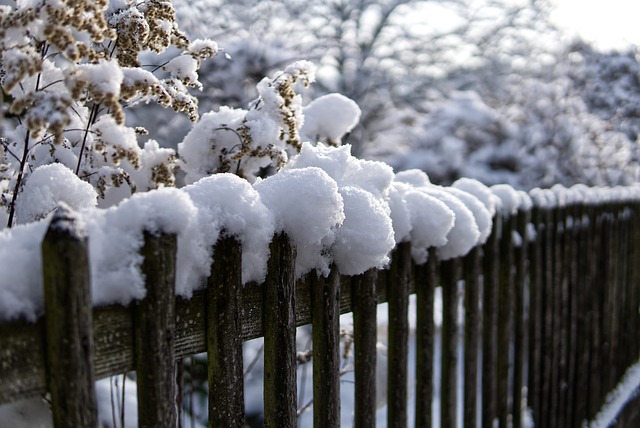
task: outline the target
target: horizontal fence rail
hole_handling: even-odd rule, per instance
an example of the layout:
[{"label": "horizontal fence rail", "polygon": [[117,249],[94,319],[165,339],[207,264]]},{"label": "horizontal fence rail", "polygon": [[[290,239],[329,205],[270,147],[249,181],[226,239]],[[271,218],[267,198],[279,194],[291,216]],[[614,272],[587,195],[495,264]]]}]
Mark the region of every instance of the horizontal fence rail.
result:
[{"label": "horizontal fence rail", "polygon": [[[537,427],[579,427],[595,418],[610,392],[640,356],[640,205],[632,203],[605,203],[532,209],[494,218],[494,229],[487,242],[462,258],[439,262],[435,249],[430,250],[427,264],[417,265],[412,261],[410,242],[397,245],[388,271],[372,269],[356,277],[340,276],[334,268],[326,278],[313,273],[295,281],[295,249],[285,234],[274,236],[265,284],[241,284],[241,246],[234,238],[223,238],[215,245],[215,262],[207,285],[188,300],[174,296],[176,236],[146,234],[143,250],[147,297],[131,305],[89,308],[89,274],[78,270],[86,256],[86,240],[63,212],[55,215],[43,245],[46,315],[35,323],[16,321],[0,324],[0,404],[50,392],[55,426],[96,426],[94,379],[137,371],[139,426],[176,426],[176,361],[203,352],[208,352],[209,416],[211,426],[244,426],[244,409],[242,341],[265,337],[265,426],[296,426],[297,412],[296,391],[296,326],[313,325],[314,426],[340,426],[340,314],[354,312],[355,427],[374,426],[376,418],[376,308],[381,302],[389,303],[387,427],[407,427],[410,411],[417,427],[431,427],[434,392],[440,390],[440,426],[479,426],[520,427],[529,408]],[[435,287],[442,287],[443,308],[440,385],[434,390],[434,354],[436,331],[433,315]],[[416,383],[408,382],[408,340],[416,334]],[[409,294],[417,294],[416,332],[408,329]],[[637,426],[639,415],[631,409],[619,417],[620,426]],[[415,395],[415,409],[407,409],[407,396]],[[67,406],[72,402],[84,404],[79,410]],[[458,319],[461,299],[463,319]],[[457,350],[462,343],[462,361]]]}]

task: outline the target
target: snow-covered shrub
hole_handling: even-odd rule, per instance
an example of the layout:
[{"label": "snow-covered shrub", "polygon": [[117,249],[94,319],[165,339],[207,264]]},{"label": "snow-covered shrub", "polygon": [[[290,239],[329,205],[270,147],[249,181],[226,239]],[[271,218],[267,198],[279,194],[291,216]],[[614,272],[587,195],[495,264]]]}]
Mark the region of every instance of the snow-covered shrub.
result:
[{"label": "snow-covered shrub", "polygon": [[181,167],[186,173],[186,183],[192,183],[203,177],[217,173],[232,172],[253,182],[263,169],[271,167],[279,169],[285,164],[289,157],[300,151],[302,141],[299,130],[303,123],[302,100],[295,90],[296,83],[306,86],[315,80],[315,68],[309,61],[299,61],[290,65],[283,71],[278,72],[270,79],[265,77],[257,86],[259,97],[246,109],[222,107],[218,110],[206,113],[178,146]]},{"label": "snow-covered shrub", "polygon": [[[63,164],[81,179],[91,184],[97,193],[101,207],[111,205],[138,190],[147,190],[174,184],[174,152],[151,142],[141,148],[136,135],[145,133],[144,129],[125,126],[125,108],[151,101],[185,114],[193,121],[198,119],[197,100],[189,93],[188,88],[201,88],[197,72],[201,61],[217,53],[217,45],[208,39],[191,41],[178,29],[172,4],[166,1],[98,0],[38,0],[0,6],[0,87],[3,93],[0,147],[0,205],[8,227],[15,223],[15,210],[30,174],[40,166],[55,163]],[[169,53],[170,57],[163,65],[147,69],[140,61],[141,52]]]}]

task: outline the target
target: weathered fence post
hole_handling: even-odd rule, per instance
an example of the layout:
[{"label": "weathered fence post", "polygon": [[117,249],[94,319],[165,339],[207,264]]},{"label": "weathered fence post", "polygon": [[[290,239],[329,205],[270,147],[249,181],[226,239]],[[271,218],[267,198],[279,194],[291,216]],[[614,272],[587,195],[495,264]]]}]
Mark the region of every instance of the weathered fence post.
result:
[{"label": "weathered fence post", "polygon": [[541,380],[541,351],[543,324],[543,280],[542,263],[544,228],[544,224],[542,220],[541,209],[534,205],[531,215],[533,227],[535,228],[535,240],[531,245],[529,269],[530,274],[529,287],[530,304],[529,313],[529,351],[527,401],[533,412],[537,422],[541,419],[541,402],[540,398]]},{"label": "weathered fence post", "polygon": [[176,377],[174,351],[175,309],[175,282],[177,237],[173,234],[161,234],[155,235],[144,231],[144,244],[141,250],[143,258],[141,269],[145,278],[146,294],[145,298],[135,303],[134,312],[135,362],[138,390],[138,423],[140,427],[172,427],[176,425],[177,415],[175,402],[176,388]]},{"label": "weathered fence post", "polygon": [[513,428],[520,428],[522,425],[522,401],[524,382],[525,352],[525,345],[529,342],[528,331],[525,324],[525,318],[529,319],[525,314],[525,306],[528,265],[529,238],[527,235],[527,231],[530,219],[530,210],[520,210],[517,215],[517,223],[516,228],[520,238],[520,245],[515,247],[515,293],[514,297],[515,301],[514,333],[514,363],[513,386]]},{"label": "weathered fence post", "polygon": [[588,209],[581,205],[577,210],[576,216],[579,220],[579,227],[574,232],[576,254],[576,281],[574,291],[576,303],[576,366],[576,375],[573,386],[574,392],[574,407],[571,426],[577,428],[582,426],[582,422],[587,419],[589,376],[589,357],[590,353],[589,328],[592,313],[589,308],[589,297],[591,285],[589,273],[590,257],[589,249],[591,237],[589,233],[590,223],[594,220],[588,216]]},{"label": "weathered fence post", "polygon": [[443,310],[442,325],[441,383],[441,428],[457,427],[457,377],[458,348],[459,340],[457,316],[458,302],[458,282],[460,278],[460,260],[456,258],[442,262],[441,282],[442,292],[442,306]]},{"label": "weathered fence post", "polygon": [[313,354],[313,386],[314,400],[313,405],[314,427],[332,428],[340,426],[340,388],[339,323],[340,275],[334,265],[326,278],[321,275],[311,275],[311,303]]},{"label": "weathered fence post", "polygon": [[542,238],[542,271],[543,276],[542,281],[542,324],[541,361],[541,367],[540,408],[541,420],[537,423],[543,426],[552,427],[550,417],[552,413],[550,410],[551,406],[550,400],[551,394],[553,356],[552,352],[553,346],[553,245],[554,235],[553,208],[545,208],[543,214],[544,230],[544,234]]},{"label": "weathered fence post", "polygon": [[492,427],[496,412],[497,388],[497,301],[499,270],[499,243],[498,238],[502,225],[501,214],[495,214],[493,221],[492,232],[483,248],[484,257],[483,261],[482,334],[482,427]]},{"label": "weathered fence post", "polygon": [[497,339],[498,343],[497,360],[497,411],[500,428],[507,428],[511,395],[508,387],[511,364],[510,357],[510,350],[513,336],[514,290],[514,269],[513,234],[515,223],[515,215],[504,217],[500,237],[500,277],[498,289],[498,300],[497,304],[498,320],[498,332]]},{"label": "weathered fence post", "polygon": [[296,319],[295,308],[296,294],[295,269],[296,251],[287,235],[280,233],[275,236],[270,246],[270,253],[267,276],[264,286],[263,315],[264,337],[264,403],[265,427],[295,427],[297,419],[296,392],[297,388],[296,381],[297,368],[296,359]]},{"label": "weathered fence post", "polygon": [[375,426],[376,414],[376,386],[377,320],[377,298],[376,291],[378,279],[378,269],[371,269],[353,278],[352,287],[352,297],[354,324],[354,344],[355,398],[354,411],[355,415],[354,424],[355,428],[371,427]]},{"label": "weathered fence post", "polygon": [[590,233],[592,237],[590,241],[589,252],[590,284],[589,304],[592,315],[590,319],[590,330],[589,335],[590,339],[589,384],[588,410],[587,419],[590,420],[594,418],[600,407],[601,390],[600,385],[599,376],[601,368],[600,363],[600,347],[602,339],[602,335],[600,326],[601,320],[601,305],[602,299],[600,291],[602,287],[603,280],[601,276],[603,236],[603,220],[604,222],[601,203],[593,207],[590,207]]},{"label": "weathered fence post", "polygon": [[213,264],[211,274],[208,280],[206,308],[207,316],[207,341],[209,397],[209,427],[244,427],[244,387],[241,327],[241,312],[242,280],[241,275],[242,253],[241,245],[236,238],[229,236],[219,239],[214,248]]},{"label": "weathered fence post", "polygon": [[80,220],[74,216],[68,207],[60,205],[54,215],[42,244],[42,256],[45,305],[47,376],[55,427],[97,427],[97,410],[94,381],[94,355],[88,247],[88,238]]},{"label": "weathered fence post", "polygon": [[429,250],[428,259],[425,264],[415,266],[416,297],[417,315],[416,338],[416,403],[415,426],[419,428],[430,428],[432,423],[433,377],[434,339],[434,297],[435,287],[438,282],[439,263],[436,250],[433,246]]},{"label": "weathered fence post", "polygon": [[411,245],[408,241],[398,244],[392,256],[387,292],[389,316],[388,370],[388,402],[387,427],[393,427],[402,428],[407,426],[407,396],[408,336],[409,331],[408,320],[408,300],[410,284],[412,278],[411,269],[412,265],[411,252]]},{"label": "weathered fence post", "polygon": [[481,271],[480,267],[481,257],[481,247],[474,247],[464,258],[464,378],[463,410],[464,428],[477,428],[477,412],[478,396],[477,392],[478,378],[478,369],[480,321],[480,301]]}]

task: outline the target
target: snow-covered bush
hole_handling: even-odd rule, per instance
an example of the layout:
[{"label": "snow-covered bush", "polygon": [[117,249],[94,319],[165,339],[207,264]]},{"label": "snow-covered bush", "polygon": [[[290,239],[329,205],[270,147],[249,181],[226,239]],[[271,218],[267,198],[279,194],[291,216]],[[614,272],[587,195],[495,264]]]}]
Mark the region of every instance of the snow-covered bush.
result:
[{"label": "snow-covered bush", "polygon": [[[3,96],[0,147],[0,183],[2,216],[9,227],[14,224],[17,205],[31,173],[43,165],[59,163],[93,186],[99,197],[99,206],[109,206],[139,190],[148,190],[174,184],[174,152],[151,141],[141,148],[136,135],[145,133],[145,129],[125,126],[125,109],[140,103],[154,101],[177,112],[183,112],[193,121],[198,119],[197,102],[187,88],[200,88],[197,71],[201,61],[217,53],[217,44],[209,40],[190,41],[178,28],[172,3],[163,1],[101,0],[63,1],[40,0],[0,6],[0,86]],[[170,57],[164,64],[145,69],[150,65],[139,62],[141,52],[169,53]]]}]

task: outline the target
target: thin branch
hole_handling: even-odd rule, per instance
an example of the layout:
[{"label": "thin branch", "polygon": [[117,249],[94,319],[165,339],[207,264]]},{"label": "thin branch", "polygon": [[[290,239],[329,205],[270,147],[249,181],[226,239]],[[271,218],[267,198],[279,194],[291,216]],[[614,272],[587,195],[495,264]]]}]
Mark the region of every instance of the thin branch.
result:
[{"label": "thin branch", "polygon": [[99,108],[99,104],[94,104],[90,113],[87,123],[86,128],[83,130],[85,131],[82,142],[79,155],[78,156],[78,162],[76,167],[75,174],[78,175],[79,171],[82,161],[83,154],[85,149],[87,138],[90,130],[89,129],[91,125],[96,118]]},{"label": "thin branch", "polygon": [[41,89],[40,87],[39,91],[43,91],[55,84],[60,83],[61,83],[64,81],[61,79],[48,83],[50,84],[44,85]]},{"label": "thin branch", "polygon": [[248,366],[244,373],[243,377],[246,378],[247,376],[250,372],[255,366],[260,359],[261,356],[264,350],[264,342],[262,345],[251,362]]}]

